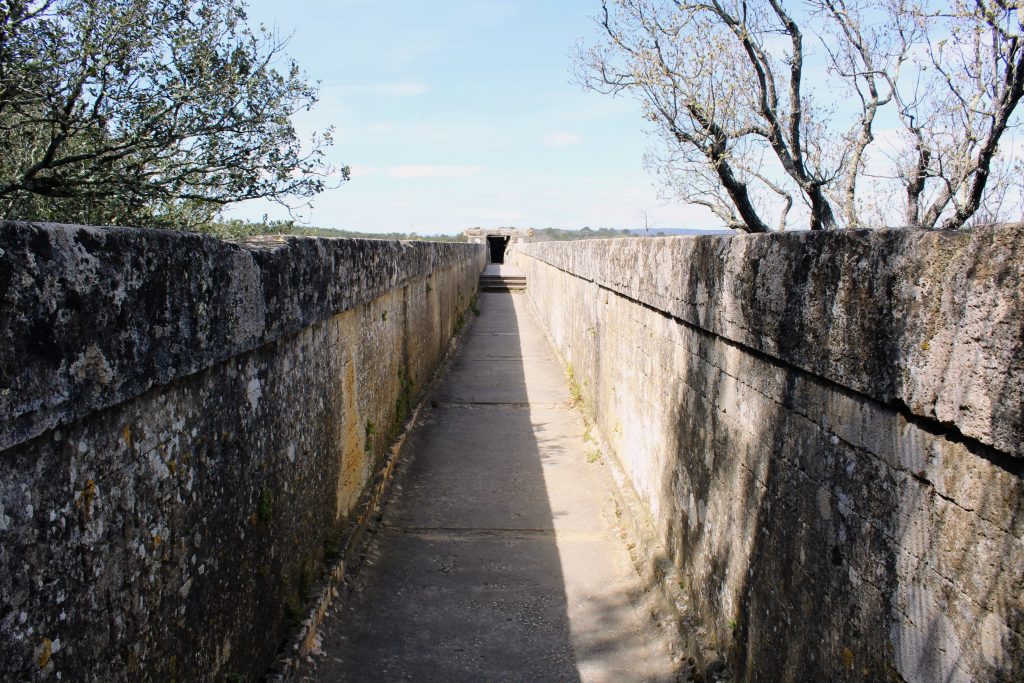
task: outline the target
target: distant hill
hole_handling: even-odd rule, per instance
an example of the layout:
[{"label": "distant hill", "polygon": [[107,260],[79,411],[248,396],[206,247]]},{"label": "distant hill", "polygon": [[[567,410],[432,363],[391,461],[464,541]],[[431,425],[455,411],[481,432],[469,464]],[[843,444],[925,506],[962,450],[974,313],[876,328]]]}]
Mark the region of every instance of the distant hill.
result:
[{"label": "distant hill", "polygon": [[373,232],[366,232],[351,230],[295,226],[289,233],[303,236],[337,238],[385,239],[390,240],[434,241],[457,242],[463,242],[467,240],[462,234],[454,235],[421,235],[415,232],[404,233],[398,232],[385,233]]},{"label": "distant hill", "polygon": [[600,228],[594,229],[586,227],[578,230],[568,230],[553,228],[534,229],[532,241],[567,241],[589,239],[602,239],[640,236],[661,237],[667,236],[690,235],[733,234],[732,230],[722,229],[666,228],[651,228],[648,232],[644,229],[628,229]]},{"label": "distant hill", "polygon": [[[240,238],[254,235],[281,234],[337,238],[342,237],[397,240],[420,240],[462,242],[466,240],[464,234],[450,235],[421,235],[414,232],[404,233],[400,232],[382,233],[295,225],[292,221],[253,222],[235,219],[211,224],[206,231],[224,238]],[[577,230],[549,228],[534,229],[532,241],[570,241],[574,240],[618,238],[641,236],[659,237],[664,236],[718,234],[732,234],[732,230],[722,229],[669,228],[636,229],[594,228],[587,227]]]},{"label": "distant hill", "polygon": [[593,229],[586,227],[579,230],[572,230],[553,228],[544,228],[534,229],[531,241],[568,241],[588,239],[602,239],[630,237],[630,231],[626,229],[603,228]]}]

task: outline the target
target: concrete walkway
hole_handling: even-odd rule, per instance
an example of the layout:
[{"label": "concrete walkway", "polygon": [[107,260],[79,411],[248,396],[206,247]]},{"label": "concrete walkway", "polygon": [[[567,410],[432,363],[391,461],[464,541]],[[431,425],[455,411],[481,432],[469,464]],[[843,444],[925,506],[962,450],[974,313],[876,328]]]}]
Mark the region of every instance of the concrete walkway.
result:
[{"label": "concrete walkway", "polygon": [[347,603],[334,609],[322,628],[322,652],[305,674],[311,680],[520,681],[673,681],[673,668],[662,633],[636,609],[634,599],[643,589],[615,529],[612,484],[593,443],[584,440],[583,424],[573,408],[563,371],[526,308],[525,296],[504,293],[480,295],[481,316],[475,319],[446,376],[437,387],[411,436],[380,526]]}]

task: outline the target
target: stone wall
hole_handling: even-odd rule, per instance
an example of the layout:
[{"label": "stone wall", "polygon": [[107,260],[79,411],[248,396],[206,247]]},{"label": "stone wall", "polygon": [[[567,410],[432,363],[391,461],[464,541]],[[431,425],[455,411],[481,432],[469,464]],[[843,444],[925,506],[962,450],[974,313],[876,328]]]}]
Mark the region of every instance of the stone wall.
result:
[{"label": "stone wall", "polygon": [[102,680],[259,678],[304,613],[305,594],[336,554],[351,513],[422,385],[441,360],[475,293],[486,252],[481,245],[280,238],[234,244],[196,235],[157,231],[7,223],[0,226],[0,565],[0,670],[13,679],[97,679]]},{"label": "stone wall", "polygon": [[736,680],[1024,681],[1024,225],[964,233],[879,231],[517,244],[513,260],[528,275],[528,299],[579,387],[585,406],[651,523],[671,567],[660,573],[706,666],[724,663]]}]

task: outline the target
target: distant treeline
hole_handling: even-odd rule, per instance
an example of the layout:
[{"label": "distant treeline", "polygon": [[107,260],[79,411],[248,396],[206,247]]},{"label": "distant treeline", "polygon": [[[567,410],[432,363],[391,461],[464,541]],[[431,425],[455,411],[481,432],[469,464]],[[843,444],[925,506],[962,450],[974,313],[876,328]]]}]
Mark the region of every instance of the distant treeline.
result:
[{"label": "distant treeline", "polygon": [[567,230],[552,228],[535,229],[533,234],[532,241],[568,241],[586,239],[595,239],[618,238],[635,236],[630,230],[626,229],[601,228],[595,229],[585,227],[578,230]]},{"label": "distant treeline", "polygon": [[[639,229],[591,228],[586,226],[577,230],[571,230],[552,228],[533,229],[533,235],[530,241],[567,241],[591,239],[625,238],[632,237],[662,237],[684,235],[731,234],[731,230],[718,228],[704,229],[687,228]],[[500,228],[503,230],[516,229],[510,228]]]},{"label": "distant treeline", "polygon": [[465,235],[420,235],[416,232],[404,233],[376,233],[347,230],[310,227],[296,227],[289,234],[318,237],[402,240],[429,241],[456,242],[466,242]]},{"label": "distant treeline", "polygon": [[[294,235],[315,237],[437,241],[452,242],[466,242],[464,234],[452,235],[421,235],[415,232],[404,233],[398,232],[383,233],[313,227],[296,225],[293,221],[242,221],[237,219],[209,224],[204,231],[226,239],[236,239],[260,235]],[[629,229],[600,228],[594,229],[587,227],[577,230],[556,229],[550,228],[534,229],[532,241],[563,241],[633,237],[645,235],[643,230]],[[663,236],[685,232],[701,232],[675,229],[657,230],[651,229],[648,236]]]},{"label": "distant treeline", "polygon": [[397,232],[385,233],[323,228],[297,225],[292,221],[244,221],[236,219],[208,224],[202,231],[226,239],[236,239],[264,235],[291,235],[315,237],[402,240],[422,240],[452,242],[466,242],[464,235],[420,235],[414,232],[404,233]]}]

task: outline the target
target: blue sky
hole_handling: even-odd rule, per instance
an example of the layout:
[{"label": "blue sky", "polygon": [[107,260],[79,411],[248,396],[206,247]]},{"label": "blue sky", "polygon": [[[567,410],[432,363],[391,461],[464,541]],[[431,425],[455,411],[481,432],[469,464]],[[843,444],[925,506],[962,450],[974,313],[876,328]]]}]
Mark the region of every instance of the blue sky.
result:
[{"label": "blue sky", "polygon": [[[600,8],[599,0],[443,0],[438,2],[351,0],[251,0],[248,17],[291,37],[287,53],[298,61],[312,80],[321,81],[321,101],[314,110],[295,119],[303,134],[335,125],[335,143],[329,154],[332,164],[352,166],[352,180],[322,194],[300,215],[304,223],[322,227],[429,234],[456,233],[468,227],[642,227],[641,211],[646,211],[652,227],[716,227],[719,223],[703,209],[658,201],[653,177],[643,170],[642,156],[649,145],[637,103],[583,91],[572,82],[570,52],[579,41],[593,42],[597,34],[592,18]],[[271,204],[251,202],[233,207],[228,216],[253,219],[287,217],[287,212]]]}]

